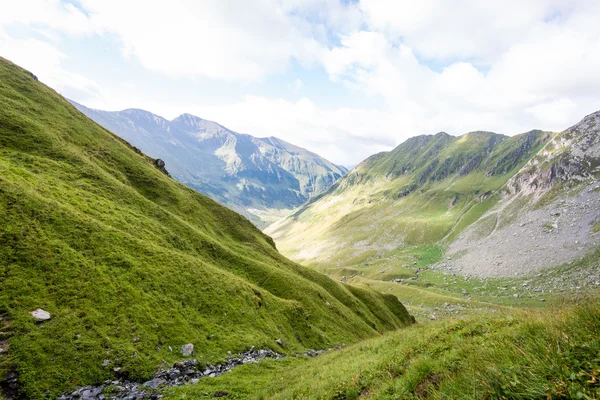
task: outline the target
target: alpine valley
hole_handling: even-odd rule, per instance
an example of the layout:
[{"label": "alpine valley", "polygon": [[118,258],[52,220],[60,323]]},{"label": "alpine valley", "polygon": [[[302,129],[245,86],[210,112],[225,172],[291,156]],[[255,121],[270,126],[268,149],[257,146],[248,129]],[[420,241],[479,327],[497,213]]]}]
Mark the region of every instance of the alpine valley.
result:
[{"label": "alpine valley", "polygon": [[453,299],[475,296],[484,301],[524,305],[542,302],[559,293],[600,287],[600,182],[600,112],[595,112],[563,132],[553,133],[536,130],[510,137],[489,132],[472,132],[456,137],[443,133],[413,137],[391,151],[374,155],[361,163],[326,192],[308,203],[288,217],[266,228],[283,254],[343,281],[395,294],[404,300],[415,299],[413,312],[426,318],[453,311],[437,307],[445,295],[444,304],[463,303]]},{"label": "alpine valley", "polygon": [[[201,354],[203,363],[220,361],[228,351],[238,353],[254,347],[292,353],[347,344],[411,324],[411,318],[396,297],[335,282],[321,274],[287,260],[277,252],[271,239],[240,215],[172,179],[151,159],[118,137],[97,125],[30,73],[0,57],[0,285],[0,313],[2,320],[0,366],[7,395],[25,398],[55,398],[68,389],[118,378],[147,381],[164,361],[171,364],[182,358],[181,347],[190,343]],[[43,309],[46,318],[31,318],[34,310]]]},{"label": "alpine valley", "polygon": [[311,198],[325,191],[339,178],[347,172],[346,168],[336,165],[309,151],[274,137],[260,138],[234,132],[212,121],[205,120],[189,114],[184,114],[170,121],[144,110],[134,109],[112,112],[91,109],[72,101],[75,107],[102,126],[121,137],[151,156],[165,161],[167,170],[179,181],[244,215],[258,226],[263,227],[289,213]]},{"label": "alpine valley", "polygon": [[[260,139],[232,132],[213,122],[187,115],[169,121],[144,111],[103,112],[72,104],[28,71],[0,57],[0,399],[120,400],[195,399],[600,399],[600,111],[561,133],[533,131],[510,137],[489,132],[473,132],[457,137],[441,133],[410,138],[393,150],[369,157],[348,173],[312,153],[274,138]],[[293,213],[261,230],[234,209],[263,225],[299,206]]]}]

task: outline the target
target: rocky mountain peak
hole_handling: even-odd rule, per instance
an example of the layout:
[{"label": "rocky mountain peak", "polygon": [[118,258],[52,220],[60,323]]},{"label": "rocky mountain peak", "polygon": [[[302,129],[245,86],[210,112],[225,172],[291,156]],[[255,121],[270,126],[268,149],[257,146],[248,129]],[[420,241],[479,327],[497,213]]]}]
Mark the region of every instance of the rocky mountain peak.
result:
[{"label": "rocky mountain peak", "polygon": [[547,143],[537,156],[528,161],[515,176],[508,181],[506,187],[507,193],[512,193],[535,194],[537,198],[542,196],[557,183],[564,183],[570,185],[575,185],[587,180],[592,180],[600,171],[600,111],[584,117],[579,123],[564,131],[553,135],[552,139]]},{"label": "rocky mountain peak", "polygon": [[209,134],[218,136],[229,135],[238,135],[232,131],[213,121],[207,120],[187,113],[179,116],[171,121],[172,124],[189,133]]}]

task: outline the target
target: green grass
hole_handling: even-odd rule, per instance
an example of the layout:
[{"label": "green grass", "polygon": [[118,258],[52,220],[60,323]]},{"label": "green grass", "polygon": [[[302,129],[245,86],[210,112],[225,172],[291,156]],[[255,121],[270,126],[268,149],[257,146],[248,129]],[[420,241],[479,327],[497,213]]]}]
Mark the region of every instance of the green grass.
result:
[{"label": "green grass", "polygon": [[596,399],[600,396],[600,305],[597,300],[589,300],[575,306],[567,304],[549,310],[537,311],[513,311],[491,315],[414,326],[401,333],[390,333],[380,338],[370,339],[342,350],[331,352],[313,359],[295,358],[244,366],[218,378],[201,380],[199,384],[168,390],[167,399],[184,399],[211,398],[215,392],[226,392],[231,399],[404,399],[419,398],[442,399],[561,399],[565,398]]},{"label": "green grass", "polygon": [[430,269],[431,263],[441,261],[438,257],[444,249],[436,246],[430,245],[397,249],[391,252],[382,252],[380,256],[354,267],[337,267],[326,264],[312,264],[311,267],[334,278],[358,286],[374,289],[382,293],[394,295],[400,299],[417,321],[428,322],[433,315],[436,319],[453,318],[458,316],[481,315],[511,307],[541,308],[556,304],[565,296],[575,297],[596,292],[599,288],[596,283],[600,268],[597,263],[600,258],[600,246],[593,250],[583,257],[567,264],[553,268],[531,276],[510,278],[489,278],[485,279],[461,276],[441,270]]},{"label": "green grass", "polygon": [[[153,165],[155,161],[135,151],[130,145],[86,118],[60,96],[12,63],[0,58],[0,296],[0,313],[3,325],[1,338],[8,338],[8,352],[0,355],[0,373],[16,372],[22,398],[52,397],[76,386],[101,382],[114,377],[117,366],[121,377],[142,380],[152,375],[163,361],[172,362],[181,358],[180,346],[193,342],[199,358],[209,362],[224,358],[227,351],[238,352],[253,346],[289,353],[356,341],[407,325],[411,318],[396,298],[341,284],[286,259],[277,252],[271,239],[239,215],[171,179]],[[39,307],[52,313],[51,321],[36,325],[29,313]],[[287,342],[287,348],[280,348],[274,341],[280,338]]]},{"label": "green grass", "polygon": [[491,196],[482,201],[475,201],[473,205],[466,210],[461,216],[459,216],[455,224],[451,229],[445,239],[450,242],[456,238],[466,228],[478,220],[491,208],[495,205],[498,200],[497,196]]}]

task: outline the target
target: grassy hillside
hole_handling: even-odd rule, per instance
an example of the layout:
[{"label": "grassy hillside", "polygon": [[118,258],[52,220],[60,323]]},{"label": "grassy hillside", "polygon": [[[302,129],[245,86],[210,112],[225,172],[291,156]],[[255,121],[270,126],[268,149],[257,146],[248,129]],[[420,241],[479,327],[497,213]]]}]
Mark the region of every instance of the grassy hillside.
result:
[{"label": "grassy hillside", "polygon": [[402,255],[408,247],[416,247],[421,251],[421,246],[436,245],[443,239],[455,236],[495,204],[499,199],[494,193],[535,154],[551,136],[548,132],[532,131],[525,134],[509,137],[488,132],[474,132],[458,137],[442,133],[411,138],[389,153],[383,153],[370,157],[341,179],[327,192],[290,216],[266,229],[267,234],[272,235],[283,254],[307,264],[352,267],[378,263],[381,258],[391,260],[398,264],[407,261]]},{"label": "grassy hillside", "polygon": [[[21,396],[31,398],[51,397],[80,384],[102,382],[116,374],[139,380],[151,376],[161,362],[181,359],[180,346],[194,343],[198,358],[207,361],[224,358],[226,351],[238,352],[253,346],[288,352],[352,342],[409,324],[411,318],[395,297],[346,286],[287,260],[278,253],[271,239],[239,215],[171,179],[147,157],[85,117],[61,97],[20,68],[0,58],[0,259],[1,371],[5,378],[17,374]],[[37,325],[29,313],[39,307],[53,314],[50,320]],[[274,340],[283,339],[288,345],[281,349]]]},{"label": "grassy hillside", "polygon": [[509,305],[538,307],[553,301],[562,292],[574,292],[600,287],[598,257],[599,245],[598,213],[600,165],[600,112],[585,117],[581,122],[563,132],[554,134],[534,131],[511,137],[485,132],[472,132],[456,138],[444,133],[411,138],[390,152],[374,155],[356,167],[326,193],[266,230],[275,240],[283,254],[343,282],[375,289],[383,293],[396,295],[420,321],[464,315],[480,314]]},{"label": "grassy hillside", "polygon": [[179,399],[211,398],[216,392],[227,393],[229,399],[410,399],[417,398],[442,399],[600,399],[600,339],[597,334],[600,329],[600,305],[596,299],[576,306],[563,303],[553,309],[541,311],[514,311],[482,317],[433,323],[411,327],[399,334],[393,333],[312,359],[294,358],[244,366],[218,378],[201,380],[198,384],[169,390],[167,398]]}]

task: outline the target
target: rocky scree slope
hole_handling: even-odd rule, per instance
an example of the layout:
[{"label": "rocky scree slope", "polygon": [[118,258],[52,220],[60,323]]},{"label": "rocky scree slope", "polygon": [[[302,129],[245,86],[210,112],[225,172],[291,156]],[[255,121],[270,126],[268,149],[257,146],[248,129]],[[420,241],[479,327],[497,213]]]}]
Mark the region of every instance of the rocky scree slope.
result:
[{"label": "rocky scree slope", "polygon": [[261,227],[272,222],[273,217],[291,211],[313,197],[325,191],[339,178],[347,172],[346,168],[334,164],[314,153],[274,137],[260,138],[234,132],[216,123],[188,114],[184,114],[170,121],[146,111],[135,109],[112,112],[91,109],[71,101],[79,110],[102,126],[118,135],[151,156],[164,160],[170,173],[181,182],[246,216]]},{"label": "rocky scree slope", "polygon": [[525,164],[517,174],[510,179],[502,189],[501,200],[476,222],[462,233],[448,248],[449,261],[444,263],[443,267],[464,274],[482,276],[504,276],[525,275],[537,272],[544,268],[572,262],[596,248],[600,243],[600,134],[600,111],[584,118],[580,123],[554,136],[537,155]]},{"label": "rocky scree slope", "polygon": [[[84,116],[59,95],[35,79],[32,74],[0,58],[0,253],[0,385],[11,394],[25,398],[52,398],[72,388],[99,383],[116,378],[143,382],[151,377],[162,362],[181,361],[180,347],[192,343],[198,360],[215,363],[225,358],[226,352],[241,353],[253,346],[285,353],[349,343],[409,324],[412,320],[397,298],[345,285],[289,261],[278,253],[271,239],[238,214],[168,177],[153,160]],[[51,318],[38,322],[30,313],[39,308],[49,313]]]}]

